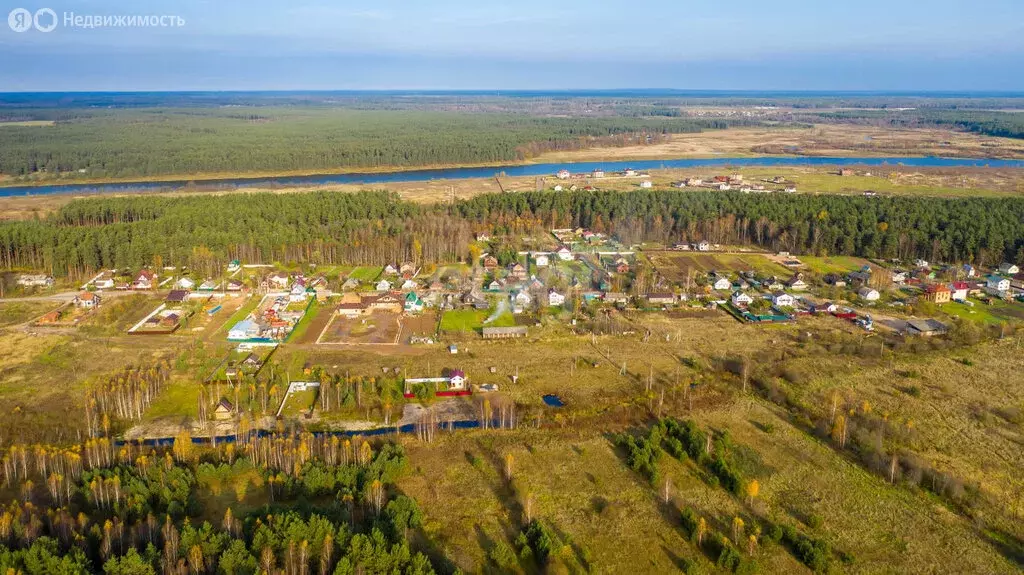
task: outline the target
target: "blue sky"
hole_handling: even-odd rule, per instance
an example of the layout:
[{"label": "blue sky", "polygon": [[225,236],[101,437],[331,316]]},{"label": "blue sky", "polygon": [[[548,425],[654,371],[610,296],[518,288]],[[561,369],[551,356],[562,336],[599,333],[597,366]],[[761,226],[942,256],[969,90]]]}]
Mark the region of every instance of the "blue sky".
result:
[{"label": "blue sky", "polygon": [[1024,90],[1024,0],[590,0],[519,0],[515,2],[468,0],[345,0],[341,1],[195,0],[3,0],[2,15],[20,7],[83,15],[177,14],[186,20],[183,28],[83,29],[60,26],[52,32],[14,32],[0,20],[0,91],[74,90],[341,89],[518,89],[635,88],[844,90]]}]

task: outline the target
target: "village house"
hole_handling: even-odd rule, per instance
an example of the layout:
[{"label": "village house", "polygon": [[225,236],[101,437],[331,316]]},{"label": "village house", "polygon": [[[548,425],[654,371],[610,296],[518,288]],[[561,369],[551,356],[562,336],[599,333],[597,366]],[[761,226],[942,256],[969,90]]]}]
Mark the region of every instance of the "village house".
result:
[{"label": "village house", "polygon": [[876,290],[872,288],[866,286],[859,289],[858,292],[859,297],[864,300],[869,302],[878,301],[880,298],[880,293]]},{"label": "village house", "polygon": [[192,279],[185,277],[180,277],[175,284],[176,288],[184,290],[190,290],[195,287],[195,283]]},{"label": "village house", "polygon": [[620,292],[608,292],[603,295],[603,301],[614,304],[625,304],[629,302],[629,297],[626,293]]},{"label": "village house", "polygon": [[400,290],[405,291],[412,290],[417,288],[420,286],[412,279],[406,279],[401,285]]},{"label": "village house", "polygon": [[516,290],[510,296],[510,300],[513,306],[513,313],[518,314],[523,313],[527,307],[532,303],[532,298],[528,292],[521,290]]},{"label": "village house", "polygon": [[415,265],[411,262],[403,262],[400,267],[399,272],[403,277],[410,277],[415,274],[417,270]]},{"label": "village house", "polygon": [[732,283],[729,278],[724,276],[721,276],[716,278],[713,284],[713,289],[720,291],[729,291],[732,287]]},{"label": "village house", "polygon": [[735,307],[740,308],[744,308],[751,304],[753,300],[749,295],[740,291],[735,291],[731,297],[731,302]]},{"label": "village house", "polygon": [[962,270],[964,277],[968,278],[972,278],[976,276],[977,272],[974,266],[970,264],[965,264],[962,266]]},{"label": "village house", "polygon": [[424,301],[414,292],[409,292],[405,298],[404,307],[404,311],[407,313],[418,313],[423,311],[424,307]]},{"label": "village house", "polygon": [[571,261],[573,258],[573,254],[568,248],[564,246],[557,250],[556,254],[559,259],[563,261]]},{"label": "village house", "polygon": [[695,250],[703,252],[710,251],[710,244],[707,240],[703,240],[693,245]]},{"label": "village house", "polygon": [[803,274],[798,272],[798,273],[791,277],[791,279],[787,281],[785,285],[790,289],[796,291],[801,291],[807,289],[807,285],[803,278]]},{"label": "village house", "polygon": [[796,186],[787,186],[783,189],[785,193],[795,193],[798,191],[797,190]]},{"label": "village house", "polygon": [[220,421],[228,420],[232,418],[234,413],[234,407],[232,403],[224,397],[218,403],[214,411],[214,419]]},{"label": "village house", "polygon": [[198,291],[213,291],[219,288],[219,284],[215,280],[209,279],[200,284]]},{"label": "village house", "polygon": [[616,273],[622,274],[629,273],[630,269],[629,263],[623,258],[619,257],[615,262],[614,267]]},{"label": "village house", "polygon": [[908,276],[907,271],[897,270],[892,273],[892,282],[898,284],[902,284],[906,282]]},{"label": "village house", "polygon": [[648,180],[643,180],[639,185],[641,188],[648,189],[652,188],[652,181]]},{"label": "village house", "polygon": [[294,303],[299,302],[305,301],[307,297],[307,290],[305,286],[301,283],[296,282],[292,287],[289,293],[289,301]]},{"label": "village house", "polygon": [[268,278],[269,284],[275,288],[280,289],[287,288],[290,283],[290,277],[288,274],[280,273],[272,273]]},{"label": "village house", "polygon": [[387,275],[396,275],[398,274],[398,270],[395,266],[391,264],[387,264],[383,269],[383,273]]},{"label": "village house", "polygon": [[95,288],[100,290],[105,289],[110,289],[114,288],[115,284],[114,279],[108,276],[102,276],[94,281],[93,284]]},{"label": "village house", "polygon": [[565,296],[561,294],[554,290],[550,290],[547,295],[548,301],[548,306],[553,307],[562,306],[565,302]]},{"label": "village house", "polygon": [[238,292],[243,290],[244,286],[243,282],[236,280],[232,279],[227,282],[226,290],[230,292]]},{"label": "village house", "polygon": [[241,264],[240,260],[236,259],[230,262],[227,267],[227,273],[233,273],[239,271],[241,268]]},{"label": "village house", "polygon": [[955,301],[966,301],[970,291],[970,285],[966,282],[959,281],[957,282],[953,282],[950,287],[951,291],[951,299]]},{"label": "village house", "polygon": [[913,335],[927,337],[935,335],[940,335],[946,333],[948,328],[945,324],[933,319],[912,319],[907,322],[906,333],[909,335]]},{"label": "village house", "polygon": [[772,304],[777,307],[793,307],[795,303],[795,298],[791,295],[781,291],[779,292],[774,292],[771,297]]},{"label": "village house", "polygon": [[528,277],[526,268],[520,263],[517,262],[510,266],[509,271],[509,275],[510,277],[520,281],[524,280]]},{"label": "village house", "polygon": [[537,267],[545,267],[549,266],[549,258],[547,254],[536,254],[534,257],[534,262]]},{"label": "village house", "polygon": [[185,290],[171,290],[168,294],[165,300],[168,303],[174,303],[178,304],[182,303],[188,299],[189,292]]},{"label": "village house", "polygon": [[827,285],[831,285],[837,287],[845,287],[847,284],[846,280],[840,275],[835,273],[831,273],[824,276],[824,281]]},{"label": "village house", "polygon": [[849,274],[849,279],[851,283],[854,287],[857,287],[869,284],[872,277],[870,272],[860,271],[856,271]]},{"label": "village house", "polygon": [[157,279],[156,274],[149,270],[142,270],[135,279],[132,285],[132,289],[141,290],[146,290],[153,289]]},{"label": "village house", "polygon": [[948,303],[951,299],[952,291],[945,284],[931,284],[926,286],[922,297],[927,301],[938,304]]},{"label": "village house", "polygon": [[86,309],[93,309],[100,306],[101,301],[101,297],[96,293],[85,291],[83,291],[74,297],[73,303],[78,307]]},{"label": "village house", "polygon": [[556,177],[563,180],[568,179],[571,177],[571,173],[566,169],[562,169],[557,172]]},{"label": "village house", "polygon": [[1020,273],[1020,269],[1017,265],[1010,263],[1003,263],[998,267],[1000,275],[1009,275],[1011,276]]},{"label": "village house", "polygon": [[17,285],[25,287],[51,287],[54,283],[54,278],[45,274],[23,274],[18,276],[16,281]]},{"label": "village house", "polygon": [[387,291],[391,290],[392,286],[391,282],[385,279],[382,279],[376,284],[375,289],[378,291]]},{"label": "village house", "polygon": [[497,258],[491,255],[488,255],[483,257],[483,265],[486,270],[491,271],[495,270],[498,266],[498,262]]},{"label": "village house", "polygon": [[326,301],[331,296],[333,292],[324,284],[317,284],[313,289],[314,295],[315,293],[315,298],[318,303],[322,303]]},{"label": "village house", "polygon": [[368,308],[369,311],[382,311],[394,313],[401,313],[404,308],[404,303],[397,295],[390,293],[386,293],[376,297],[367,298]]},{"label": "village house", "polygon": [[675,297],[673,293],[669,292],[653,292],[647,294],[646,297],[647,302],[651,305],[675,305]]},{"label": "village house", "polygon": [[354,317],[365,313],[366,309],[361,297],[357,294],[352,292],[347,292],[342,295],[336,314],[348,317]]},{"label": "village house", "polygon": [[1001,292],[1007,292],[1010,288],[1010,280],[995,274],[990,274],[985,277],[986,285],[987,288]]},{"label": "village house", "polygon": [[489,291],[495,292],[500,291],[503,287],[503,283],[499,280],[496,279],[491,281],[491,282],[487,284],[486,289]]},{"label": "village house", "polygon": [[602,178],[606,175],[605,174],[604,170],[600,169],[597,169],[593,170],[592,174],[594,178]]},{"label": "village house", "polygon": [[921,259],[916,259],[914,263],[915,267],[921,269],[928,269],[930,266],[928,261]]}]

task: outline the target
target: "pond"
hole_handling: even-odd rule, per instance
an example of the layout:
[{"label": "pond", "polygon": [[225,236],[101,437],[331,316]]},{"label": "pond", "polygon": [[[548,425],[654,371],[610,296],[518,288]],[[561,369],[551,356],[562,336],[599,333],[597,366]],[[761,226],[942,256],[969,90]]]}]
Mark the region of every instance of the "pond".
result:
[{"label": "pond", "polygon": [[542,399],[545,404],[549,406],[558,408],[564,406],[564,403],[559,396],[551,394],[543,395]]}]

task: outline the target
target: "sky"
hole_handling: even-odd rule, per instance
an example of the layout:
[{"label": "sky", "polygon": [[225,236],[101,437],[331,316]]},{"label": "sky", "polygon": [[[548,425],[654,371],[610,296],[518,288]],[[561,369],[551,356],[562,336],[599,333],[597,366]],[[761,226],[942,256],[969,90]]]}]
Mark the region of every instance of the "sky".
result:
[{"label": "sky", "polygon": [[[338,0],[0,0],[2,16],[22,7],[32,13],[50,7],[59,24],[49,33],[31,27],[19,33],[0,19],[0,91],[431,89],[525,89],[550,90],[650,88],[729,90],[801,90],[1024,91],[1024,0],[516,0]],[[88,28],[70,25],[74,16],[156,15],[181,17],[182,26]],[[45,29],[51,22],[44,12],[40,23]]]}]

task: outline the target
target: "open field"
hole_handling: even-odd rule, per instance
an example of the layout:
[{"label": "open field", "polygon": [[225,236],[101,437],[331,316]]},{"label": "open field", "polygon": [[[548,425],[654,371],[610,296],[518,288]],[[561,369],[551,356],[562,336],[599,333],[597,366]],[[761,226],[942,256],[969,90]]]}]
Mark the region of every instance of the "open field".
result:
[{"label": "open field", "polygon": [[375,312],[368,315],[351,318],[336,315],[332,318],[316,341],[320,344],[385,344],[392,345],[397,343],[402,329],[400,316],[394,313],[384,312]]},{"label": "open field", "polygon": [[41,301],[35,302],[11,302],[7,303],[0,301],[0,327],[5,327],[18,324],[22,324],[33,320],[45,313],[57,308],[60,304],[56,302]]},{"label": "open field", "polygon": [[865,264],[873,269],[878,269],[878,266],[870,263],[867,259],[850,256],[831,256],[827,257],[807,256],[799,256],[798,258],[804,265],[806,270],[822,276],[829,274],[846,274],[856,271],[860,271]]},{"label": "open field", "polygon": [[601,148],[546,153],[530,160],[537,163],[628,160],[726,156],[798,155],[839,157],[850,156],[900,156],[1024,157],[1024,145],[1020,140],[985,136],[939,129],[900,129],[847,125],[816,125],[812,127],[781,126],[777,127],[742,128],[687,134],[673,134],[669,142],[644,146]]},{"label": "open field", "polygon": [[692,273],[694,278],[699,273],[714,271],[729,273],[753,270],[760,275],[775,275],[781,277],[791,276],[794,271],[775,262],[763,254],[753,253],[733,253],[711,252],[694,253],[676,252],[654,252],[646,254],[661,275],[674,282],[685,282],[688,273]]},{"label": "open field", "polygon": [[491,322],[485,324],[486,320],[493,314],[494,310],[461,309],[445,311],[441,319],[440,328],[442,332],[457,333],[479,333],[483,326],[494,327],[508,327],[516,325],[516,320],[513,314],[507,311],[501,314]]}]

